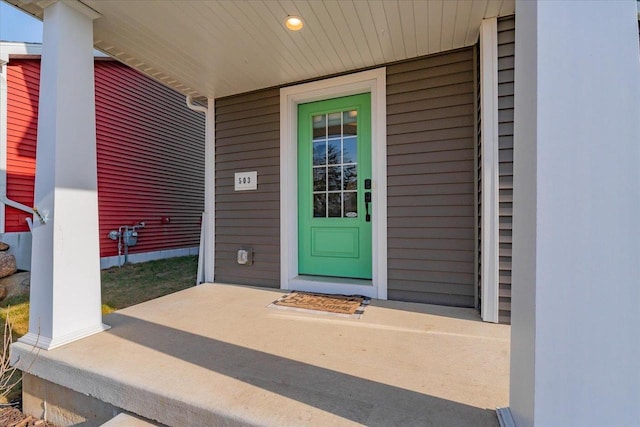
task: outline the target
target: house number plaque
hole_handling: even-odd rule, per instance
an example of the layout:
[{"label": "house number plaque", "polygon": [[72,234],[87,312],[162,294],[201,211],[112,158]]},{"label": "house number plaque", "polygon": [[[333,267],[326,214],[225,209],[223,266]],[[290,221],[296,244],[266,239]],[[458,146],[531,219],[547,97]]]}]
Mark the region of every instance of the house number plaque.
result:
[{"label": "house number plaque", "polygon": [[235,181],[234,190],[236,191],[257,190],[257,171],[252,171],[248,172],[241,172],[235,173]]}]

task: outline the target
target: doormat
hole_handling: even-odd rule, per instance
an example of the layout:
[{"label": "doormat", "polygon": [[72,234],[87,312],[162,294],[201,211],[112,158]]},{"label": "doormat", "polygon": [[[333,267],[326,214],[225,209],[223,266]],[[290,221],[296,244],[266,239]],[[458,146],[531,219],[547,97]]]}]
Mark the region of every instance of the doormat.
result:
[{"label": "doormat", "polygon": [[283,296],[269,305],[268,308],[274,308],[321,314],[326,314],[343,317],[359,319],[363,315],[365,307],[370,303],[370,298],[361,296],[333,295],[294,291]]}]

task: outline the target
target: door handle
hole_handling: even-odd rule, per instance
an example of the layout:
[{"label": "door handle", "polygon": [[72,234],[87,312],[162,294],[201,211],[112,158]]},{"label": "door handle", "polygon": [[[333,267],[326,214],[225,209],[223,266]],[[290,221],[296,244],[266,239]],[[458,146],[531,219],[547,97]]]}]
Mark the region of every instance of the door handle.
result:
[{"label": "door handle", "polygon": [[369,212],[369,203],[370,205],[372,199],[371,194],[371,192],[366,192],[364,193],[365,197],[365,208],[366,214],[365,218],[366,222],[370,222],[371,220],[371,216]]}]

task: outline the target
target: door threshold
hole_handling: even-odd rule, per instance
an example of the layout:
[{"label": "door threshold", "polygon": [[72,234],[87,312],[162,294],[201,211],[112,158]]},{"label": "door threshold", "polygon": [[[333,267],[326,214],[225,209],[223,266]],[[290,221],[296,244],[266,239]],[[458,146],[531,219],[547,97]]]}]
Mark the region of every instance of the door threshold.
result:
[{"label": "door threshold", "polygon": [[304,275],[299,275],[291,280],[296,280],[313,281],[325,283],[333,283],[348,284],[369,286],[373,286],[371,279],[364,279],[348,278],[328,276]]},{"label": "door threshold", "polygon": [[298,275],[288,281],[288,290],[294,290],[321,293],[349,295],[360,295],[375,298],[377,297],[376,289],[373,285],[373,281],[369,279],[361,279],[345,278],[324,276]]}]

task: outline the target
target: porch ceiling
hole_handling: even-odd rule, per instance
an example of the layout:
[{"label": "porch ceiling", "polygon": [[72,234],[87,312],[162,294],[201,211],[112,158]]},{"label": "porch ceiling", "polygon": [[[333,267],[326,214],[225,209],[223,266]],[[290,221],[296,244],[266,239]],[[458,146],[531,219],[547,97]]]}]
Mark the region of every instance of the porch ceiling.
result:
[{"label": "porch ceiling", "polygon": [[[514,14],[515,0],[395,0],[373,1],[339,0],[165,1],[143,0],[82,0],[83,3],[101,14],[94,24],[94,40],[96,48],[186,94],[219,97],[300,81],[472,45],[477,41],[481,19]],[[41,19],[43,8],[51,1],[6,0]],[[283,23],[287,15],[299,15],[306,24],[301,31],[294,33],[285,29]]]}]

